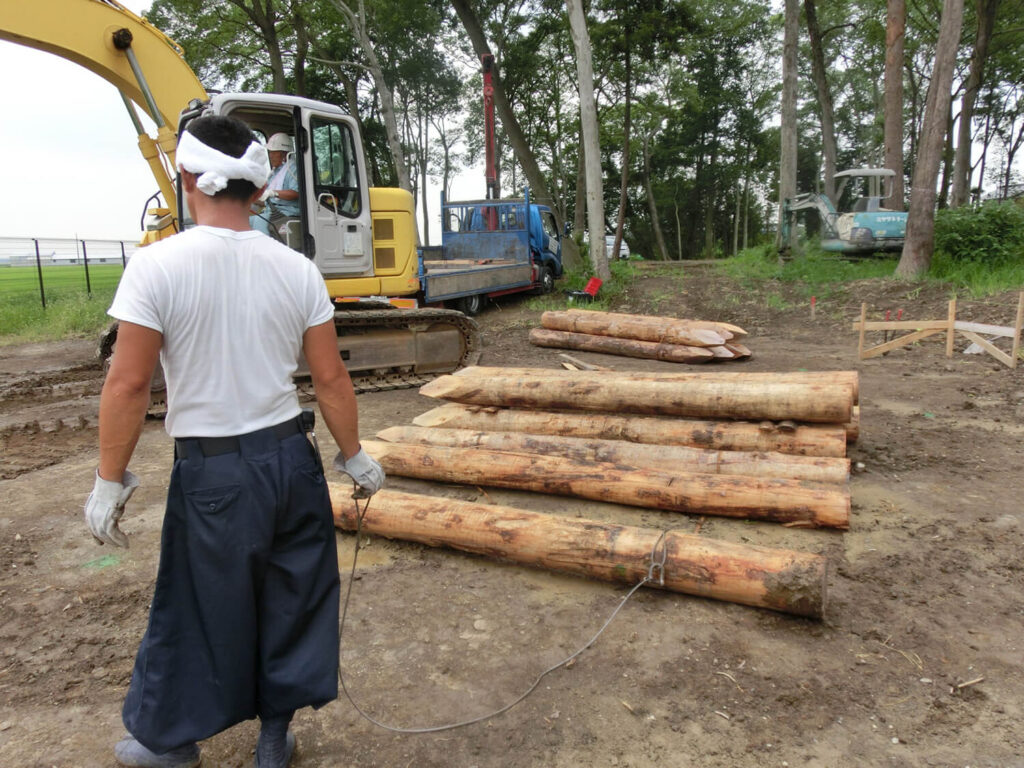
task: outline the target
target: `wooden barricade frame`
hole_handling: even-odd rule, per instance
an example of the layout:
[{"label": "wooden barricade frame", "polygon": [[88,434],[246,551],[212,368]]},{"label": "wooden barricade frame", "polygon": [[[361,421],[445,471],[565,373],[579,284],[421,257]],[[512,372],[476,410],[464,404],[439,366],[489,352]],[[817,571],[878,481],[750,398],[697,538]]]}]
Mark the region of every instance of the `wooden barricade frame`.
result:
[{"label": "wooden barricade frame", "polygon": [[[952,357],[955,337],[958,332],[994,358],[1012,369],[1016,367],[1020,355],[1022,330],[1024,326],[1024,292],[1020,292],[1014,326],[999,326],[956,320],[956,299],[950,300],[946,319],[925,321],[902,320],[896,321],[867,321],[867,303],[862,303],[860,318],[851,328],[859,333],[858,348],[858,358],[862,360],[876,357],[936,334],[946,333],[946,358]],[[865,347],[865,336],[867,331],[896,331],[907,330],[911,332],[874,346]],[[1012,338],[1011,353],[1000,349],[983,336]]]}]

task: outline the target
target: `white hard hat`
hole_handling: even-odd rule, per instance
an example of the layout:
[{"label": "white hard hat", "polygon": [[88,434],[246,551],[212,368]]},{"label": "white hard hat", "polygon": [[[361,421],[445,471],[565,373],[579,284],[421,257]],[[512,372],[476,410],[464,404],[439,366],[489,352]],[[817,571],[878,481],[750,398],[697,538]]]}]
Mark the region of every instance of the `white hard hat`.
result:
[{"label": "white hard hat", "polygon": [[268,151],[279,151],[290,152],[294,151],[294,145],[292,137],[287,134],[282,132],[278,132],[270,136],[267,142],[266,147]]}]

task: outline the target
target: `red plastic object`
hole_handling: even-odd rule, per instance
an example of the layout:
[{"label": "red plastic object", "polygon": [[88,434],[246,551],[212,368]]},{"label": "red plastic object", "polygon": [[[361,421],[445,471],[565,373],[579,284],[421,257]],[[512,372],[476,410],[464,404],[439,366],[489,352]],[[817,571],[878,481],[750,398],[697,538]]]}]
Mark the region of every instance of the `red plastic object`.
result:
[{"label": "red plastic object", "polygon": [[596,298],[597,293],[603,282],[601,279],[594,277],[587,282],[583,292],[587,294],[592,298]]}]

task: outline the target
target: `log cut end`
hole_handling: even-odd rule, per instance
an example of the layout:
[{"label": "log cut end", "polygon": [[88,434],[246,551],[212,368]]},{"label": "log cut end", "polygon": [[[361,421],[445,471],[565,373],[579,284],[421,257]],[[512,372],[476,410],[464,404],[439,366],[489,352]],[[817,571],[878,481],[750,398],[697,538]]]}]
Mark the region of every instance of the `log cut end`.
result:
[{"label": "log cut end", "polygon": [[796,558],[787,568],[774,572],[765,574],[763,581],[765,592],[762,604],[770,608],[792,614],[818,619],[824,619],[827,600],[827,560],[819,555]]}]

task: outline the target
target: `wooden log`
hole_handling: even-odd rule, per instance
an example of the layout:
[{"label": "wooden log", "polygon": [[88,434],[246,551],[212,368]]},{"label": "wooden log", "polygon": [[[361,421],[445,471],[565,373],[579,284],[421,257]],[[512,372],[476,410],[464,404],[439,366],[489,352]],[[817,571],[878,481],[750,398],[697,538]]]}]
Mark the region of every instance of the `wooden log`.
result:
[{"label": "wooden log", "polygon": [[575,461],[612,463],[618,466],[669,472],[684,472],[778,478],[837,484],[846,483],[849,478],[850,460],[841,458],[809,457],[763,452],[714,451],[683,446],[653,445],[614,440],[530,434],[519,432],[488,432],[463,429],[438,429],[413,426],[395,426],[378,432],[376,437],[387,442],[465,448],[479,448],[510,453],[561,456]]},{"label": "wooden log", "polygon": [[476,376],[490,378],[509,376],[559,376],[602,381],[615,378],[650,381],[684,382],[701,380],[727,382],[738,381],[765,382],[797,382],[841,383],[851,387],[854,405],[859,403],[859,372],[854,370],[826,371],[759,372],[727,370],[678,371],[634,371],[604,370],[599,373],[582,372],[570,373],[556,369],[538,368],[482,366],[470,366],[458,370],[452,376]]},{"label": "wooden log", "polygon": [[854,405],[851,411],[851,421],[844,425],[847,443],[852,444],[856,442],[859,438],[860,428],[860,414],[861,410],[859,405]]},{"label": "wooden log", "polygon": [[[663,534],[657,530],[576,518],[565,518],[517,509],[383,490],[370,499],[360,528],[370,534],[450,548],[565,573],[631,585],[647,576],[653,552],[657,562],[665,552],[664,585],[652,580],[647,586],[814,618],[823,618],[827,599],[827,561],[820,555],[727,542],[673,530]],[[348,486],[329,484],[336,527],[353,532],[357,525],[357,512]]]},{"label": "wooden log", "polygon": [[658,445],[681,445],[714,450],[776,452],[792,455],[842,457],[846,455],[846,431],[842,425],[798,425],[792,431],[784,431],[773,427],[766,429],[759,424],[740,421],[715,421],[608,414],[515,409],[449,403],[417,416],[412,422],[418,426],[472,429],[482,431],[509,431],[619,440]]},{"label": "wooden log", "polygon": [[565,310],[569,313],[581,315],[588,314],[594,316],[604,315],[624,319],[636,320],[642,322],[649,322],[653,320],[655,323],[666,320],[676,324],[693,328],[711,330],[724,337],[727,341],[731,339],[739,339],[747,336],[747,331],[740,327],[729,323],[722,322],[680,318],[667,318],[659,316],[641,315],[625,313],[611,313],[594,310],[574,309]]},{"label": "wooden log", "polygon": [[542,314],[541,323],[545,329],[635,340],[665,344],[700,347],[721,345],[731,338],[706,328],[694,328],[669,318],[628,315],[613,313],[586,311],[573,313],[562,311],[547,311]]},{"label": "wooden log", "polygon": [[581,350],[636,358],[662,360],[666,362],[685,363],[694,363],[707,362],[718,356],[713,350],[725,347],[703,347],[661,343],[609,336],[594,335],[538,328],[530,330],[529,339],[533,345],[550,348]]},{"label": "wooden log", "polygon": [[807,422],[844,424],[851,419],[852,389],[841,383],[797,382],[768,382],[699,380],[683,382],[650,381],[594,377],[567,378],[563,376],[502,377],[498,379],[445,375],[430,382],[419,389],[422,395],[470,404],[565,410],[603,411],[721,419],[791,420]]},{"label": "wooden log", "polygon": [[811,527],[848,528],[850,497],[846,489],[801,481],[627,469],[600,462],[580,462],[553,456],[533,456],[484,450],[362,441],[362,447],[382,464],[388,474],[445,482],[502,487],[625,504],[650,509],[753,519]]}]

